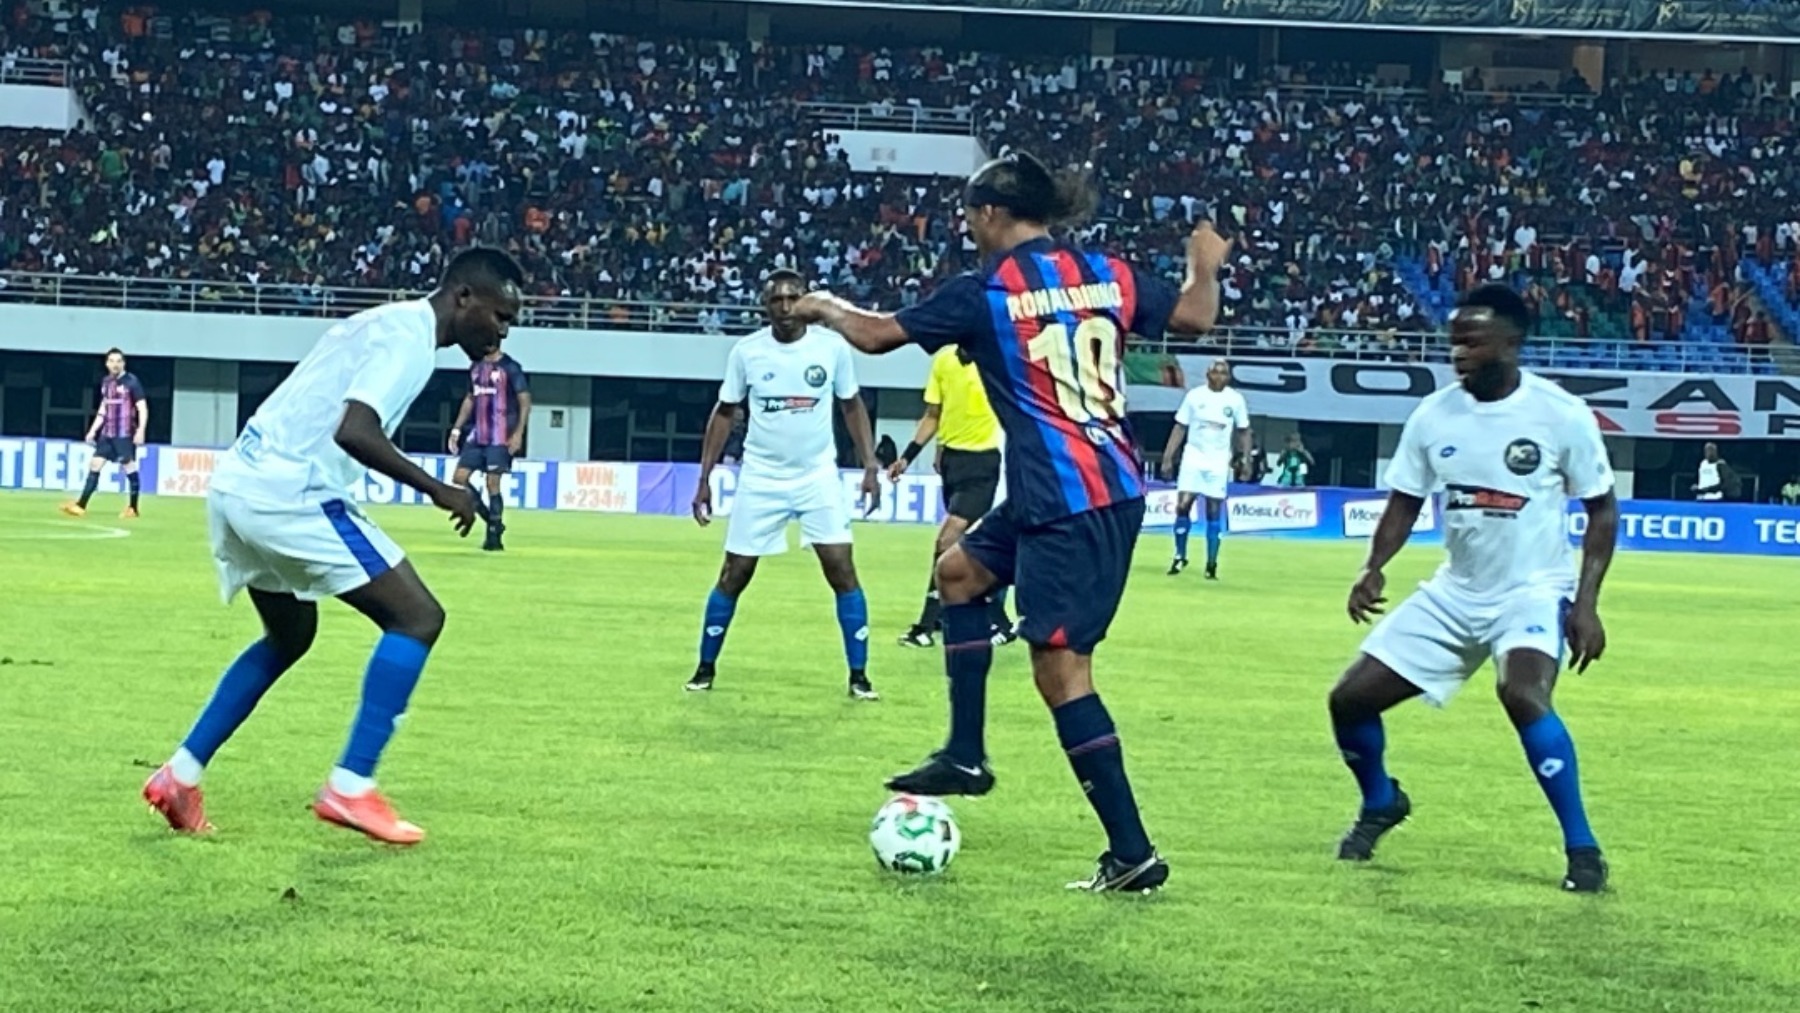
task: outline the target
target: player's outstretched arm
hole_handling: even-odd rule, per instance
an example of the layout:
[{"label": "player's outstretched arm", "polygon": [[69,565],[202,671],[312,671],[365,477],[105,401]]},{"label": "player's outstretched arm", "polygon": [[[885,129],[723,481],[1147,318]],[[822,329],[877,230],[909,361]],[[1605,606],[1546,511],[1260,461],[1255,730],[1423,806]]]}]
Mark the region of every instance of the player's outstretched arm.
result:
[{"label": "player's outstretched arm", "polygon": [[698,484],[692,504],[693,515],[699,525],[704,526],[710,523],[712,511],[710,488],[710,477],[720,458],[743,406],[738,403],[717,402],[709,418],[703,439]]},{"label": "player's outstretched arm", "polygon": [[1357,623],[1370,622],[1372,616],[1382,614],[1387,600],[1384,595],[1385,581],[1383,569],[1407,542],[1424,502],[1423,498],[1395,490],[1390,492],[1383,514],[1371,539],[1369,554],[1349,596],[1348,611],[1350,618]]},{"label": "player's outstretched arm", "polygon": [[861,309],[834,295],[824,292],[811,292],[802,297],[795,305],[793,315],[806,323],[817,323],[841,334],[850,345],[868,354],[884,354],[906,345],[910,339],[894,314],[878,313]]},{"label": "player's outstretched arm", "polygon": [[459,534],[466,536],[473,525],[477,512],[472,492],[437,480],[404,455],[387,436],[375,409],[359,400],[346,401],[344,415],[335,434],[335,442],[350,457],[370,469],[417,490],[431,499],[435,505],[449,513]]},{"label": "player's outstretched arm", "polygon": [[1601,586],[1610,567],[1615,552],[1618,515],[1616,494],[1610,490],[1600,496],[1583,500],[1588,522],[1583,538],[1583,550],[1578,591],[1568,619],[1566,633],[1570,648],[1570,665],[1581,673],[1604,653],[1606,643],[1605,629],[1598,615],[1597,604]]},{"label": "player's outstretched arm", "polygon": [[1197,334],[1209,333],[1216,325],[1220,310],[1220,288],[1217,275],[1231,253],[1233,243],[1218,234],[1211,222],[1201,221],[1188,238],[1186,275],[1177,303],[1168,320],[1168,330]]}]

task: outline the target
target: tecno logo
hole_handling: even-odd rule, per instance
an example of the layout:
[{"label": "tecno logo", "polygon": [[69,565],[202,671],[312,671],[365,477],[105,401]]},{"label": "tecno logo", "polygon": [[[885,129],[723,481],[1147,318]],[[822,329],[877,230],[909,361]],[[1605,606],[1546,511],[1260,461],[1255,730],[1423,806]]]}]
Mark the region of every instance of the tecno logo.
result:
[{"label": "tecno logo", "polygon": [[[1623,513],[1620,517],[1619,525],[1620,533],[1624,538],[1648,541],[1668,541],[1718,543],[1727,540],[1727,524],[1725,518],[1666,514]],[[1568,517],[1568,531],[1574,537],[1584,537],[1587,527],[1587,519],[1584,513],[1571,513]]]}]

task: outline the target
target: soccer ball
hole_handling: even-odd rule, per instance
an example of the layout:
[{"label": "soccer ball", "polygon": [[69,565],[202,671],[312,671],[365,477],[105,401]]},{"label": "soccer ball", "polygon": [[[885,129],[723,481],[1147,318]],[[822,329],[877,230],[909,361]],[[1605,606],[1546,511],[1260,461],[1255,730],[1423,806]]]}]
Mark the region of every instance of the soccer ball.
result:
[{"label": "soccer ball", "polygon": [[913,875],[935,875],[945,871],[960,847],[961,834],[948,805],[938,798],[902,794],[891,799],[875,814],[870,831],[870,843],[877,861],[882,868],[898,873]]}]

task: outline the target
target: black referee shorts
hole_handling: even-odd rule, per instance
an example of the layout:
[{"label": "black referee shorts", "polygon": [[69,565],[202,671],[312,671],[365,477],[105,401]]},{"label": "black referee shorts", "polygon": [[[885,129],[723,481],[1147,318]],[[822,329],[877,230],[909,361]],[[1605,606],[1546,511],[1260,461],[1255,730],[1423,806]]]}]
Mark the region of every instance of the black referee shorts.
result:
[{"label": "black referee shorts", "polygon": [[944,501],[948,514],[972,523],[982,518],[992,509],[999,485],[1002,457],[1000,450],[971,451],[943,448],[941,462],[941,478]]}]

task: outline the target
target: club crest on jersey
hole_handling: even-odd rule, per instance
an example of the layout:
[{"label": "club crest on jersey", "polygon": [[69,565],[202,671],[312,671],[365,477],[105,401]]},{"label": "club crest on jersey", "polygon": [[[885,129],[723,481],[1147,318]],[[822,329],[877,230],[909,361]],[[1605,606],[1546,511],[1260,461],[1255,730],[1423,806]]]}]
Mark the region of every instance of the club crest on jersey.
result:
[{"label": "club crest on jersey", "polygon": [[1540,448],[1534,441],[1522,438],[1513,441],[1506,448],[1504,454],[1504,462],[1509,471],[1516,475],[1525,476],[1533,473],[1540,467],[1542,456]]},{"label": "club crest on jersey", "polygon": [[812,365],[807,367],[804,373],[804,381],[813,388],[821,388],[827,383],[827,373],[824,367],[817,365]]}]

